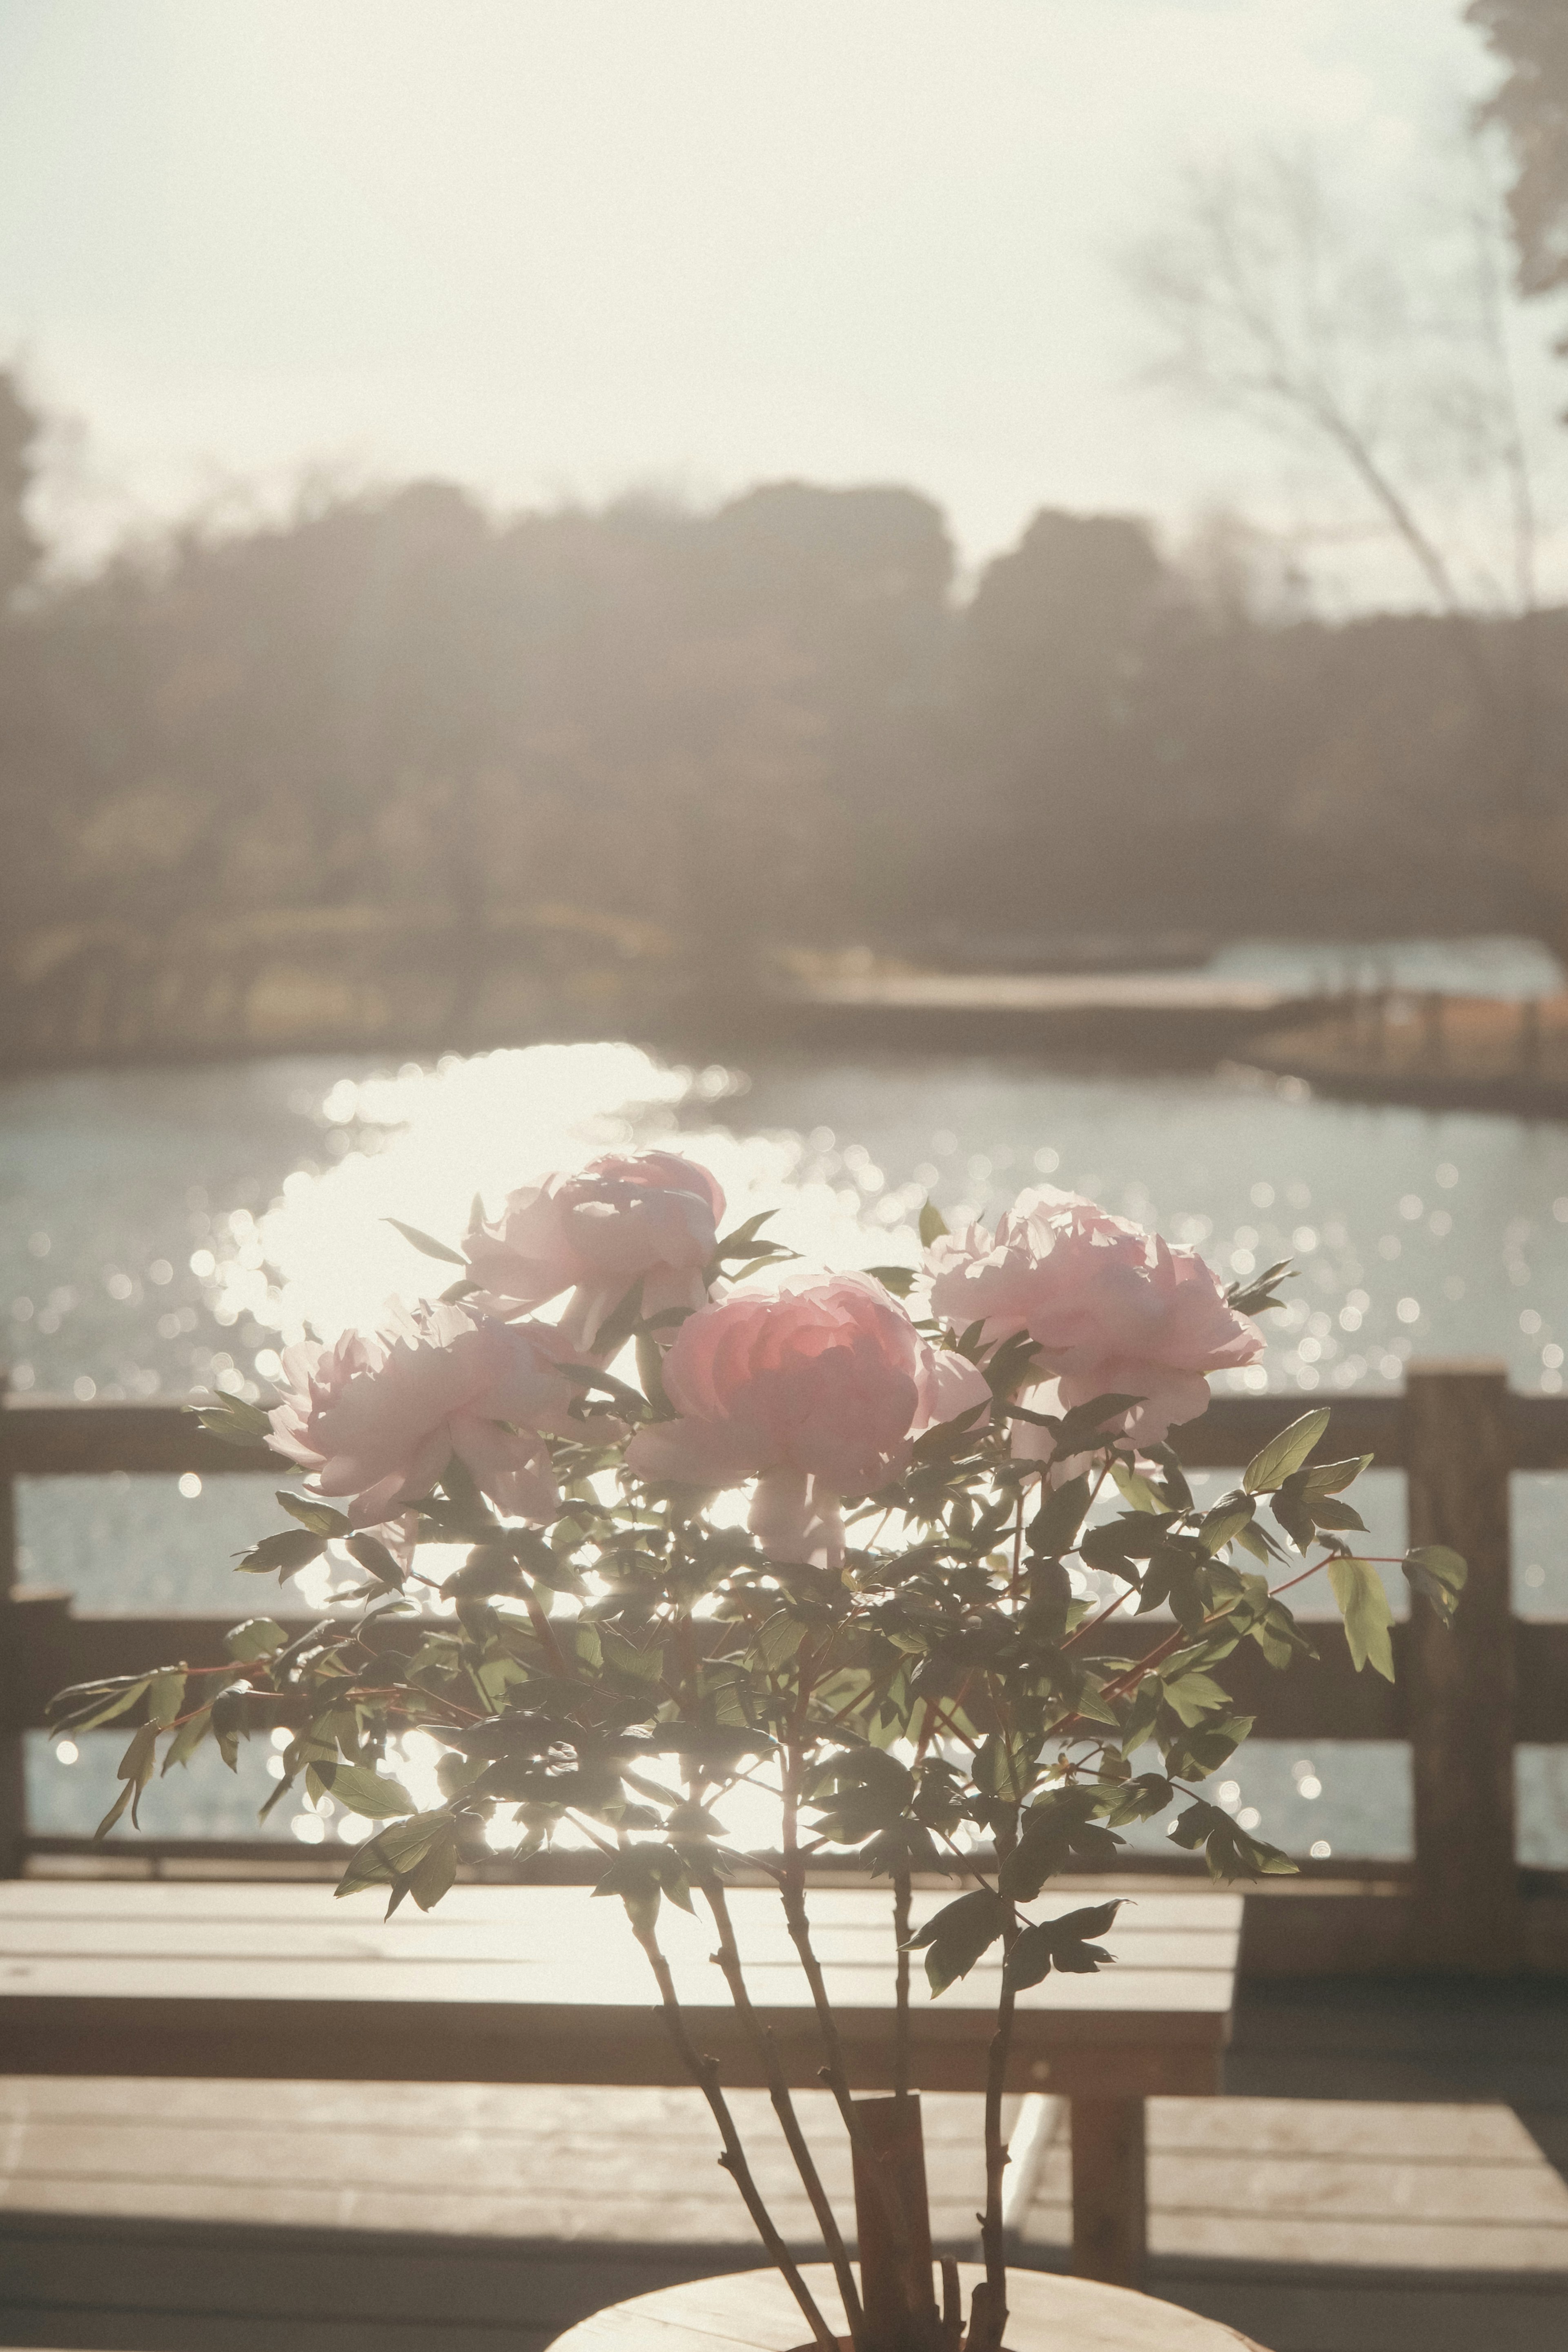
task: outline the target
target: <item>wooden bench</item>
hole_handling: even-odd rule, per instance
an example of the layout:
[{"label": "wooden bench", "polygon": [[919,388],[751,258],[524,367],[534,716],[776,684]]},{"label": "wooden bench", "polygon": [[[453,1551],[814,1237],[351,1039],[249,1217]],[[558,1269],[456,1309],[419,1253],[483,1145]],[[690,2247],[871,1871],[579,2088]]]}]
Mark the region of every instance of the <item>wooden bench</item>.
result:
[{"label": "wooden bench", "polygon": [[[618,1908],[579,1887],[459,1886],[427,1917],[408,1906],[384,1924],[374,1894],[338,1901],[326,1885],[21,1880],[0,1885],[0,2074],[685,2086],[687,2080],[653,2006],[651,1976]],[[1143,2101],[1150,2095],[1216,2094],[1229,2032],[1241,1915],[1239,1896],[1201,1893],[1142,1895],[1104,1938],[1118,1964],[1092,1977],[1051,1977],[1019,1998],[1008,2087],[1030,2095],[1014,2149],[1021,2163],[1040,2136],[1044,2097],[1070,2103],[1072,2130],[1074,2266],[1082,2276],[1135,2285],[1145,2254]],[[813,1894],[815,1934],[856,2089],[884,2090],[891,2079],[894,1960],[887,1895],[858,1886]],[[730,1898],[754,2001],[774,2033],[792,2085],[817,2088],[822,2053],[805,1984],[773,1893],[738,1887]],[[915,1974],[912,2074],[922,2091],[977,2091],[994,2023],[995,1961],[932,2002]],[[727,2086],[761,2086],[757,2062],[710,1959],[712,1926],[664,1906],[660,1927],[698,2046],[718,2057]],[[925,1893],[915,1898],[917,1922],[947,1898]]]}]

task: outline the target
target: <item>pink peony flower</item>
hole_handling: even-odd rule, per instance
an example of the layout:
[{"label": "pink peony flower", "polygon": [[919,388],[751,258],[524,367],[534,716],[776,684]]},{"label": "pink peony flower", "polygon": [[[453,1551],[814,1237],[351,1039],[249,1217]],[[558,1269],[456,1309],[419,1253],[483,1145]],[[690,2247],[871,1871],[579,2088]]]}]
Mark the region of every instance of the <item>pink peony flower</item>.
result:
[{"label": "pink peony flower", "polygon": [[458,1306],[439,1305],[411,1310],[396,1307],[376,1334],[350,1331],[330,1346],[309,1342],[285,1352],[282,1400],[271,1413],[272,1445],[313,1475],[316,1490],[326,1499],[346,1498],[346,1514],[356,1527],[375,1525],[429,1492],[455,1454],[465,1463],[480,1489],[505,1513],[536,1520],[549,1520],[559,1504],[542,1431],[562,1426],[574,1390],[556,1364],[561,1351],[553,1330],[499,1323]]},{"label": "pink peony flower", "polygon": [[694,1314],[680,1328],[664,1360],[664,1390],[680,1418],[638,1430],[627,1452],[628,1466],[642,1476],[719,1488],[758,1477],[748,1524],[774,1558],[840,1563],[845,1544],[839,1497],[874,1489],[906,1466],[915,1439],[926,1429],[991,1400],[983,1376],[961,1356],[936,1349],[919,1333],[905,1310],[871,1276],[794,1274],[751,1282]]},{"label": "pink peony flower", "polygon": [[701,1306],[706,1295],[703,1274],[713,1256],[725,1202],[722,1191],[708,1171],[673,1152],[601,1157],[577,1175],[557,1174],[509,1194],[496,1221],[476,1220],[463,1246],[484,1309],[505,1316],[530,1313],[564,1291],[572,1293],[559,1327],[577,1349],[591,1351],[599,1328],[633,1283],[642,1276],[643,1316]]},{"label": "pink peony flower", "polygon": [[936,1241],[928,1251],[932,1310],[961,1328],[980,1320],[988,1341],[1026,1330],[1039,1344],[1036,1372],[1058,1380],[1062,1408],[1110,1391],[1143,1398],[1123,1424],[1126,1434],[1149,1444],[1207,1409],[1208,1373],[1255,1362],[1265,1349],[1261,1333],[1228,1305],[1214,1272],[1189,1249],[1177,1248],[1077,1196],[1044,1188],[1023,1194],[992,1235],[980,1227]]}]

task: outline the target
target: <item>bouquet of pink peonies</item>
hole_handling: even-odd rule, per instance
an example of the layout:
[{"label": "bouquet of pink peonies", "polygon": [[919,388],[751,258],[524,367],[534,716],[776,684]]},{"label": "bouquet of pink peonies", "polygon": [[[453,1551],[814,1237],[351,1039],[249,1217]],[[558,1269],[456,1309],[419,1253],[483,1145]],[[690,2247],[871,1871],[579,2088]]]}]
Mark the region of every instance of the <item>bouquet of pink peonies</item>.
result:
[{"label": "bouquet of pink peonies", "polygon": [[[1113,1862],[1124,1826],[1174,1813],[1169,1834],[1228,1879],[1293,1867],[1200,1791],[1251,1729],[1226,1692],[1225,1661],[1249,1642],[1278,1669],[1308,1648],[1282,1594],[1322,1569],[1358,1664],[1392,1675],[1387,1593],[1344,1493],[1366,1462],[1321,1459],[1326,1409],[1283,1428],[1218,1501],[1196,1503],[1171,1433],[1205,1410],[1209,1375],[1255,1363],[1284,1265],[1227,1289],[1200,1259],[1071,1194],[1030,1192],[996,1227],[952,1234],[930,1206],[922,1216],[923,1265],[834,1275],[803,1266],[751,1220],[728,1234],[714,1178],[674,1153],[616,1157],[515,1193],[454,1248],[403,1229],[413,1244],[460,1269],[439,1298],[393,1309],[377,1330],[291,1349],[271,1410],[224,1397],[201,1411],[209,1429],[247,1445],[263,1437],[303,1475],[279,1500],[294,1525],[261,1538],[239,1567],[287,1580],[328,1552],[361,1580],[302,1639],[263,1618],[235,1629],[229,1667],[79,1686],[55,1703],[60,1729],[134,1723],[108,1829],[149,1781],[212,1738],[230,1763],[253,1728],[290,1727],[277,1801],[295,1784],[380,1824],[350,1855],[339,1890],[437,1904],[466,1857],[566,1841],[602,1851],[600,1893],[619,1895],[649,1962],[675,2044],[713,2108],[729,2168],[817,2343],[835,2341],[758,2192],[716,2070],[691,2041],[658,1934],[663,1899],[712,1913],[723,1968],[823,2232],[855,2346],[998,2352],[1006,2316],[1001,2108],[1015,1998],[1053,1969],[1097,1970],[1114,1902],[1046,1916],[1034,1908],[1052,1877]],[[889,1881],[898,1950],[895,2086],[907,2096],[909,1954],[919,1951],[935,1996],[1000,1947],[1000,1993],[986,2080],[985,2277],[966,2319],[911,2250],[923,2233],[891,2168],[879,2175],[811,1938],[810,1865],[833,1853]],[[821,2025],[826,2074],[862,2168],[877,2179],[896,2261],[869,2314],[770,2043],[752,2011],[725,1890],[737,1861],[721,1814],[740,1790],[772,1804],[770,1841],[743,1858],[774,1885]],[[382,1765],[411,1731],[439,1742],[441,1803],[420,1808]],[[1415,1591],[1447,1620],[1465,1576],[1457,1555],[1428,1546],[1400,1562]],[[915,1876],[963,1884],[916,1935],[908,1925]],[[1155,1613],[1159,1630],[1119,1655],[1117,1617]]]}]

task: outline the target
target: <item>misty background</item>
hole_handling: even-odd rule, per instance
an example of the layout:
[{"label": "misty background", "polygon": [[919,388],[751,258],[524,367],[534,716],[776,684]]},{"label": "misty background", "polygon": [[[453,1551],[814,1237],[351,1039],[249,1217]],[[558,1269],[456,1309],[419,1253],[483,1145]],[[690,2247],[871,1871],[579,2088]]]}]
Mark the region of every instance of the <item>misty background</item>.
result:
[{"label": "misty background", "polygon": [[[0,1258],[11,1393],[107,1402],[268,1393],[291,1338],[363,1318],[421,1276],[387,1218],[455,1234],[470,1199],[613,1146],[682,1142],[810,1255],[869,1265],[907,1252],[927,1193],[962,1224],[1049,1177],[1193,1245],[1238,1279],[1286,1255],[1301,1273],[1258,1380],[1310,1396],[1397,1386],[1413,1354],[1500,1355],[1521,1389],[1560,1394],[1568,1345],[1568,998],[1552,999],[1568,936],[1568,16],[1544,0],[0,0]],[[226,1607],[230,1554],[270,1502],[245,1480],[24,1480],[19,1570],[90,1606]],[[1318,1859],[1408,1847],[1406,1751],[1259,1752],[1224,1801]],[[1121,1014],[1122,1052],[1063,1050],[1040,1014],[994,1017],[1018,971],[1186,986],[1223,959],[1228,1045]],[[852,991],[925,980],[969,999],[965,1034],[868,1045]],[[1312,999],[1323,1074],[1239,1026],[1249,976],[1298,1012],[1322,974],[1362,983],[1363,1026]],[[1551,1480],[1517,1498],[1518,1610],[1568,1610],[1568,1557]],[[45,1834],[90,1830],[110,1761],[34,1747],[28,1818]],[[220,1769],[165,1784],[165,1830],[254,1835],[254,1796]],[[1568,1781],[1540,1749],[1521,1752],[1522,1858],[1568,1857]],[[810,1052],[768,1023],[796,984],[827,1003]],[[331,1808],[300,1807],[280,1834],[321,1843]],[[1443,991],[1483,992],[1469,1051]]]},{"label": "misty background", "polygon": [[[723,992],[774,960],[859,952],[919,963],[1191,961],[1238,935],[1354,940],[1508,932],[1559,948],[1568,935],[1568,695],[1559,188],[1537,153],[1563,68],[1540,0],[986,0],[986,5],[483,5],[5,4],[0,18],[0,697],[5,1008],[13,1055],[32,1061],[217,1045],[511,1034],[570,1007],[588,1025]],[[388,1005],[416,967],[430,1002]]]}]

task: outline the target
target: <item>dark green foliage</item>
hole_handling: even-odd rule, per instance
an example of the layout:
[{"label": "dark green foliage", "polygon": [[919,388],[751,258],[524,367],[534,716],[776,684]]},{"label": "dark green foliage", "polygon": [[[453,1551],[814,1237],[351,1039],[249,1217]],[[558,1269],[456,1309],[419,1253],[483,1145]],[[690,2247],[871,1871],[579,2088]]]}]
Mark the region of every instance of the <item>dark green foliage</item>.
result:
[{"label": "dark green foliage", "polygon": [[998,1895],[988,1889],[979,1887],[946,1905],[910,1939],[909,1949],[925,1949],[926,1974],[934,1998],[967,1973],[988,1948],[1004,1935],[1008,1921],[1008,1906]]},{"label": "dark green foliage", "polygon": [[1122,1905],[1113,1901],[1097,1906],[1080,1908],[1049,1921],[1032,1924],[1021,1931],[1009,1949],[1004,1968],[1004,1982],[1013,1990],[1024,1990],[1041,1981],[1054,1969],[1071,1974],[1094,1973],[1114,1957],[1092,1939],[1109,1931]]},{"label": "dark green foliage", "polygon": [[[439,1615],[419,1602],[429,1580],[313,1496],[278,1496],[300,1526],[265,1538],[239,1565],[287,1575],[336,1543],[367,1573],[360,1593],[291,1643],[275,1619],[250,1618],[229,1635],[231,1666],[212,1676],[181,1668],[63,1693],[55,1715],[62,1728],[123,1721],[131,1735],[110,1829],[151,1779],[211,1738],[232,1766],[242,1737],[281,1718],[294,1727],[269,1810],[298,1785],[379,1825],[348,1864],[340,1892],[384,1885],[390,1903],[435,1904],[498,1816],[530,1854],[569,1827],[607,1849],[599,1893],[618,1895],[641,1934],[652,1935],[664,1896],[684,1906],[731,1868],[726,1807],[740,1784],[760,1779],[787,1791],[781,1854],[762,1865],[787,1876],[799,1857],[838,1849],[869,1874],[959,1874],[971,1879],[911,1938],[936,1995],[1000,1943],[1011,1989],[1105,1965],[1114,1903],[1034,1920],[1029,1911],[1054,1878],[1113,1866],[1127,1826],[1179,1809],[1173,1837],[1226,1878],[1293,1866],[1197,1792],[1251,1730],[1228,1688],[1228,1661],[1249,1640],[1279,1668],[1307,1647],[1276,1584],[1326,1568],[1356,1664],[1391,1672],[1387,1600],[1375,1565],[1350,1556],[1342,1530],[1360,1523],[1341,1498],[1365,1462],[1317,1457],[1330,1416],[1314,1409],[1260,1452],[1239,1487],[1200,1509],[1168,1444],[1138,1457],[1114,1433],[1134,1399],[1113,1393],[1049,1420],[1060,1447],[1089,1465],[1053,1489],[1012,1454],[1008,1413],[966,1414],[926,1433],[902,1478],[850,1506],[852,1549],[842,1570],[769,1559],[747,1533],[710,1523],[691,1496],[597,1477],[620,1458],[581,1421],[551,1444],[564,1499],[550,1528],[505,1524],[455,1460],[414,1513],[418,1540],[463,1547]],[[1090,1644],[1087,1571],[1108,1574],[1137,1629],[1124,1657]],[[439,1801],[423,1809],[397,1776],[394,1741],[413,1729],[440,1743]],[[1465,1572],[1455,1554],[1427,1546],[1403,1563],[1422,1601],[1449,1614]],[[988,1349],[977,1327],[956,1336],[1004,1399],[1030,1376],[1031,1345]],[[658,1406],[590,1371],[623,1423]],[[721,1246],[747,1264],[759,1245],[755,1220]],[[635,1286],[615,1310],[632,1336],[642,1304]]]}]

